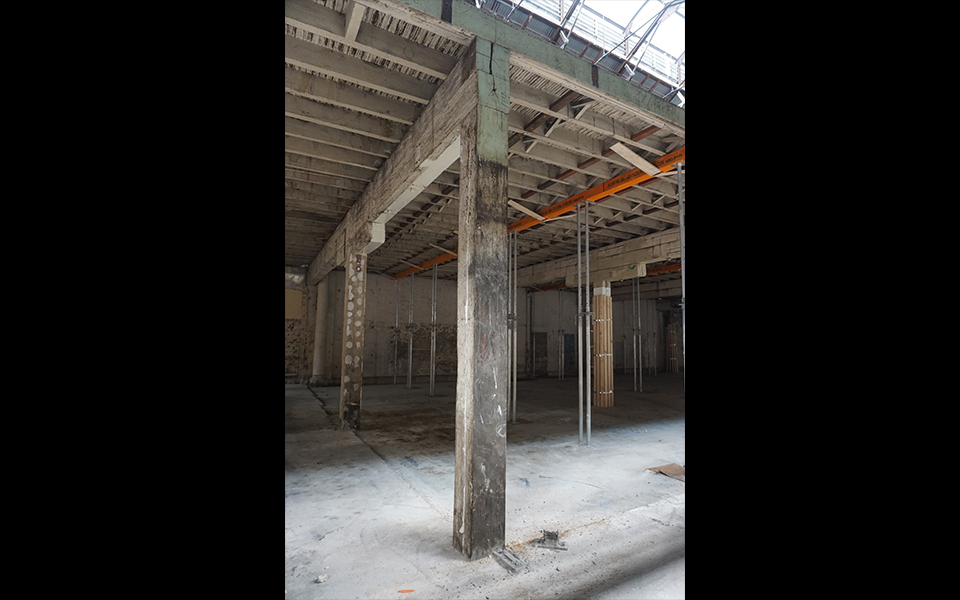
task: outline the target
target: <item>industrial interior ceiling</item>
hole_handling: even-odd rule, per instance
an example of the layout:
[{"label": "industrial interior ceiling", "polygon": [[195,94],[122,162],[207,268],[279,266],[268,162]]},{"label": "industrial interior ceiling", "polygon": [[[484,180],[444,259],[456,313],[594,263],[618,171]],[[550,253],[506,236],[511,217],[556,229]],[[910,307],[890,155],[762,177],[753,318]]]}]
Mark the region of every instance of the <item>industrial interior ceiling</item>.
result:
[{"label": "industrial interior ceiling", "polygon": [[[285,266],[308,266],[385,160],[389,157],[470,43],[470,38],[452,39],[402,21],[386,0],[285,0]],[[643,118],[641,111],[631,112],[566,88],[563,81],[510,64],[510,81],[508,217],[513,222],[637,167],[610,149],[619,142],[649,162],[685,146],[684,131],[665,129]],[[421,270],[420,265],[458,247],[458,160],[386,223],[385,242],[368,255],[368,272],[394,277]],[[676,169],[615,194],[590,207],[591,250],[679,226],[677,174]],[[577,251],[576,214],[572,212],[518,232],[518,268],[575,255]],[[496,0],[485,0],[479,9],[510,20],[533,34],[558,44],[560,26],[544,34],[543,19],[523,12],[523,7]],[[648,264],[646,282],[680,279],[678,259]],[[438,278],[457,278],[457,260],[451,259],[437,265]],[[660,85],[661,95],[670,90],[646,76],[644,88]],[[583,39],[567,47],[567,51],[591,45]],[[599,55],[601,48],[579,51],[580,56]],[[640,85],[640,72],[630,80]]]}]

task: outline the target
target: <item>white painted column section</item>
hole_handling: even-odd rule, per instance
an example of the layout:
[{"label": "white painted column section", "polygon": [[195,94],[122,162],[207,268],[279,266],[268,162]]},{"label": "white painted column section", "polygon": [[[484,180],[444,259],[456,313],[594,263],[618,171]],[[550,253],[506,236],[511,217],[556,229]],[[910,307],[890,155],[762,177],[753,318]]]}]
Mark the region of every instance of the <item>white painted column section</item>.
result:
[{"label": "white painted column section", "polygon": [[360,412],[362,389],[363,360],[364,316],[366,312],[365,287],[367,254],[351,254],[347,257],[344,290],[344,314],[341,377],[339,414],[341,419],[340,428],[358,429],[360,424]]}]

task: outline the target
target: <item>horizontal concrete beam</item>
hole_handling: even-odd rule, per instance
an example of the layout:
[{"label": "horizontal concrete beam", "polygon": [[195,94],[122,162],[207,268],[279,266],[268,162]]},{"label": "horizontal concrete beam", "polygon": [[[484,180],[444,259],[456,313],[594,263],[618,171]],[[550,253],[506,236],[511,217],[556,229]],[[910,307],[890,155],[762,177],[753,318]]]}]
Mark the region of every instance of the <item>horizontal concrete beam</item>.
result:
[{"label": "horizontal concrete beam", "polygon": [[349,110],[285,93],[285,116],[308,122],[341,130],[373,138],[387,142],[397,143],[401,140],[407,131],[407,127],[399,123],[378,118],[365,114],[354,112]]},{"label": "horizontal concrete beam", "polygon": [[[474,36],[478,36],[510,50],[510,62],[591,98],[603,101],[660,127],[665,130],[683,135],[685,130],[685,114],[684,110],[606,70],[595,67],[588,61],[543,40],[513,24],[461,1],[439,0],[357,0],[358,2],[422,28],[461,43],[467,43]],[[444,3],[448,12],[444,13]]]},{"label": "horizontal concrete beam", "polygon": [[369,114],[373,116],[399,122],[405,125],[412,125],[420,111],[420,106],[371,93],[349,84],[317,76],[286,66],[285,71],[285,91],[317,101]]},{"label": "horizontal concrete beam", "polygon": [[482,59],[472,47],[456,65],[391,155],[373,177],[358,201],[354,203],[330,240],[326,243],[310,266],[308,273],[310,285],[315,284],[331,270],[343,262],[347,255],[357,253],[368,254],[378,246],[370,235],[369,226],[377,225],[382,233],[384,224],[439,177],[444,170],[459,159],[460,147],[459,139],[461,122],[479,101],[477,89],[477,65]]},{"label": "horizontal concrete beam", "polygon": [[348,22],[356,28],[347,28],[348,20],[345,15],[309,0],[285,0],[285,22],[297,28],[350,46],[374,55],[386,58],[395,63],[424,72],[432,76],[444,79],[456,63],[455,58],[384,30],[355,17]]},{"label": "horizontal concrete beam", "polygon": [[438,86],[395,71],[389,70],[331,49],[287,35],[284,35],[284,56],[287,63],[309,71],[317,72],[338,79],[377,90],[419,103],[427,103],[436,91]]},{"label": "horizontal concrete beam", "polygon": [[[591,282],[603,280],[618,281],[636,276],[636,266],[680,257],[679,228],[672,229],[591,250],[590,256]],[[518,270],[518,285],[525,287],[546,285],[561,279],[569,286],[577,283],[577,256],[571,256],[526,267]]]}]

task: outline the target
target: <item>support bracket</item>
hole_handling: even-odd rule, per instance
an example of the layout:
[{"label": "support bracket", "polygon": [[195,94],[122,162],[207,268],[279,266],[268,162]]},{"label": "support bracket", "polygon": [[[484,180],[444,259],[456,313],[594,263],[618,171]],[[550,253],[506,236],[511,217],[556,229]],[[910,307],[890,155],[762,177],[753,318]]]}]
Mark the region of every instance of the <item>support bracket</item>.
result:
[{"label": "support bracket", "polygon": [[493,556],[503,567],[512,572],[516,572],[523,568],[523,564],[516,555],[506,548],[501,548],[493,550]]},{"label": "support bracket", "polygon": [[544,537],[535,539],[533,543],[535,547],[556,550],[568,550],[566,542],[560,541],[558,535],[559,531],[552,531],[543,530]]}]

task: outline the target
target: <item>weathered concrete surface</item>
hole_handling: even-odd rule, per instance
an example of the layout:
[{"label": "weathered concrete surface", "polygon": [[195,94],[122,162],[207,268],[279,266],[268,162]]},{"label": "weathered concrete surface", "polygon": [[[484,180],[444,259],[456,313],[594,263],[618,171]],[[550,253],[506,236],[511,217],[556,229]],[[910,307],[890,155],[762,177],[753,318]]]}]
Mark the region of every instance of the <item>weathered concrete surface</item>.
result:
[{"label": "weathered concrete surface", "polygon": [[339,412],[341,428],[357,429],[360,425],[360,416],[362,392],[364,345],[364,315],[368,309],[365,300],[367,255],[363,254],[349,254],[346,263],[343,332],[341,355],[342,361]]},{"label": "weathered concrete surface", "polygon": [[[449,380],[454,380],[457,372],[457,333],[455,324],[437,324],[436,352],[436,377],[445,377]],[[430,350],[431,324],[427,322],[415,322],[412,332],[414,337],[412,372],[415,381],[429,381],[430,367]],[[405,378],[408,356],[410,331],[404,322],[399,326],[399,334],[397,348],[397,353],[401,376]],[[392,343],[389,356],[393,356]],[[392,326],[390,331],[397,331]]]},{"label": "weathered concrete surface", "polygon": [[[366,281],[366,309],[363,319],[364,329],[363,382],[367,384],[392,383],[395,366],[396,322],[397,304],[396,281],[389,277],[376,274],[368,274]],[[341,370],[344,271],[331,271],[321,285],[326,287],[326,295],[318,296],[318,311],[322,301],[325,311],[318,317],[317,342],[321,347],[314,359],[313,371],[320,374],[310,382],[316,385],[340,385]],[[456,281],[440,279],[438,283],[437,316],[438,329],[437,348],[437,381],[452,380],[456,374]],[[414,282],[414,354],[413,370],[415,382],[429,381],[431,299],[433,282],[427,277],[415,277]],[[408,278],[401,281],[399,298],[400,342],[397,354],[398,380],[406,381],[408,340],[407,320],[410,301]]]},{"label": "weathered concrete surface", "polygon": [[285,377],[289,380],[296,376],[302,351],[302,345],[301,338],[303,330],[302,321],[299,319],[285,319]]},{"label": "weathered concrete surface", "polygon": [[509,112],[509,60],[506,50],[478,37],[463,59],[466,64],[474,50],[479,102],[477,109],[464,119],[460,131],[461,163],[459,222],[457,318],[458,354],[455,487],[454,492],[453,545],[468,558],[481,558],[504,544],[506,419],[507,409],[506,383],[509,372],[506,281],[507,263],[507,116]]},{"label": "weathered concrete surface", "polygon": [[384,225],[420,192],[422,188],[433,182],[437,174],[455,161],[458,155],[456,145],[462,119],[476,106],[478,89],[473,62],[466,56],[454,65],[447,78],[435,92],[429,92],[429,100],[396,148],[378,170],[357,201],[353,203],[345,216],[311,263],[308,272],[308,283],[314,284],[331,270],[344,263],[348,253],[372,253],[384,240]]},{"label": "weathered concrete surface", "polygon": [[[306,315],[306,311],[308,307],[308,296],[306,288],[301,287],[297,290],[301,292],[301,317],[296,319],[285,319],[285,382],[291,382],[304,383],[309,376],[309,373],[312,369],[312,354],[308,352],[308,326]],[[312,341],[312,334],[309,334],[309,340]],[[309,354],[309,364],[307,358]]]},{"label": "weathered concrete surface", "polygon": [[[450,544],[454,471],[455,385],[438,382],[436,398],[427,397],[427,386],[383,385],[366,388],[363,431],[336,431],[337,388],[321,388],[314,391],[325,406],[301,386],[286,386],[285,485],[285,586],[287,599],[314,598],[685,598],[685,483],[647,470],[670,463],[685,464],[685,428],[682,373],[646,378],[643,395],[632,391],[632,377],[617,376],[618,407],[594,409],[591,446],[578,446],[576,380],[518,381],[518,423],[508,425],[506,483],[506,545],[524,561],[523,571],[510,574],[490,557],[467,562]],[[562,552],[537,549],[531,543],[545,529],[558,531],[570,550]],[[314,583],[320,575],[328,575],[325,583]],[[413,594],[398,594],[400,589],[415,589]]]}]

